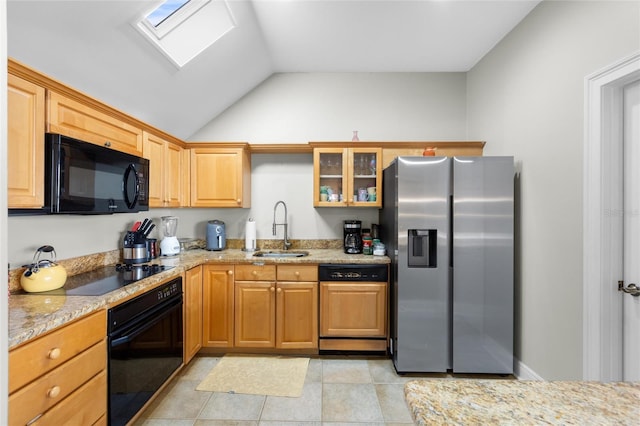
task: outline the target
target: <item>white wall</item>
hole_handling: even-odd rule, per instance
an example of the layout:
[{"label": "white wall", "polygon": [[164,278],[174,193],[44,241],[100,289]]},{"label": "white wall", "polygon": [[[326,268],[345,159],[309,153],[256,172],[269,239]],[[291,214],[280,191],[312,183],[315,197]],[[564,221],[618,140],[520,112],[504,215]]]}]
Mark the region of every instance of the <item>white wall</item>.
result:
[{"label": "white wall", "polygon": [[[361,140],[465,140],[466,126],[465,73],[349,74],[275,74],[189,139],[195,141],[248,141],[252,143],[304,143],[315,140],[351,140],[352,130],[360,130]],[[253,154],[252,159],[252,208],[245,209],[153,209],[145,213],[102,216],[51,216],[9,217],[8,239],[11,250],[9,260],[13,268],[30,262],[36,249],[45,243],[54,246],[59,259],[118,249],[125,231],[136,221],[146,217],[152,218],[159,229],[161,216],[171,214],[179,217],[178,237],[206,238],[206,221],[216,219],[226,222],[228,238],[244,238],[244,222],[251,216],[257,221],[257,239],[282,239],[282,228],[278,229],[276,237],[272,236],[273,208],[278,199],[285,201],[288,208],[289,237],[293,239],[334,239],[342,237],[342,221],[346,219],[360,219],[364,227],[377,222],[378,210],[369,208],[313,208],[313,163],[311,154]],[[151,236],[162,238],[157,230]],[[282,210],[277,219],[281,221]]]},{"label": "white wall", "polygon": [[584,80],[585,76],[640,49],[640,2],[543,2],[516,28],[468,73],[468,138],[487,140],[486,155],[511,154],[515,156],[520,174],[517,190],[520,194],[520,204],[517,281],[518,330],[516,354],[524,364],[546,379],[580,379],[582,375],[582,231]]},{"label": "white wall", "polygon": [[351,140],[353,130],[359,130],[360,140],[404,141],[417,140],[461,140],[465,139],[466,107],[465,73],[282,73],[275,74],[188,139],[192,141],[248,141],[252,143],[305,143],[309,141],[338,141]]}]

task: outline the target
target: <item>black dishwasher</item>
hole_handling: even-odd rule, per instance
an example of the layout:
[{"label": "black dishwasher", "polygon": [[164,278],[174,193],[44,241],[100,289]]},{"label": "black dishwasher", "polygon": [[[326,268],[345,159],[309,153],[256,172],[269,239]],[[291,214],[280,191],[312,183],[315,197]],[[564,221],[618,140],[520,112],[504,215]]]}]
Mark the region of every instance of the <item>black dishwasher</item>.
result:
[{"label": "black dishwasher", "polygon": [[320,264],[318,270],[320,285],[320,321],[319,348],[321,352],[331,351],[384,352],[388,351],[388,268],[388,264]]}]

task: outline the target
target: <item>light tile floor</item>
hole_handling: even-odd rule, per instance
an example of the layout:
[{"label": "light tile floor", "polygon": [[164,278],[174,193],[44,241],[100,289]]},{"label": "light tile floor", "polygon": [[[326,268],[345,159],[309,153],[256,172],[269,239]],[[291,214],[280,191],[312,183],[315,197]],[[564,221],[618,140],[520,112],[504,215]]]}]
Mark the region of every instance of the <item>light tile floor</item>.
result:
[{"label": "light tile floor", "polygon": [[158,397],[136,422],[136,426],[182,426],[245,425],[266,426],[281,425],[285,426],[348,425],[401,425],[414,424],[404,398],[404,383],[418,376],[397,376],[390,359],[346,357],[319,357],[310,359],[302,396],[295,398],[196,391],[196,387],[221,358],[203,356],[194,359]]}]

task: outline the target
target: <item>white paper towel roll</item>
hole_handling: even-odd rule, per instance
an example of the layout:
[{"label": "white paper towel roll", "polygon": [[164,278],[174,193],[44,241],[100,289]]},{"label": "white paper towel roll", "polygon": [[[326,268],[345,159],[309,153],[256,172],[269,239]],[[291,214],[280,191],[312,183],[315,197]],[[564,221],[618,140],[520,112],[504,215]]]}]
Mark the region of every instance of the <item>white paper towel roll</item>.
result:
[{"label": "white paper towel roll", "polygon": [[251,218],[246,222],[245,237],[245,250],[256,250],[256,222]]}]

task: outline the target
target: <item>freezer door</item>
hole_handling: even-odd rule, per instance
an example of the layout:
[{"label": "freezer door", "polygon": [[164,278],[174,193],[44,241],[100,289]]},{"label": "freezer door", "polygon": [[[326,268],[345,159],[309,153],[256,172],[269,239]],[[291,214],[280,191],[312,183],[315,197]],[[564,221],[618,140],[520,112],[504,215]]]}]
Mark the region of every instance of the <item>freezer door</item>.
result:
[{"label": "freezer door", "polygon": [[450,274],[449,247],[450,229],[451,159],[444,157],[397,157],[397,260],[394,265],[397,270],[393,291],[395,309],[394,364],[398,372],[443,372],[450,368],[450,338],[451,334],[450,313]]},{"label": "freezer door", "polygon": [[513,374],[513,267],[514,233],[514,168],[513,157],[458,157],[453,159],[453,371],[460,373],[482,373]]}]

